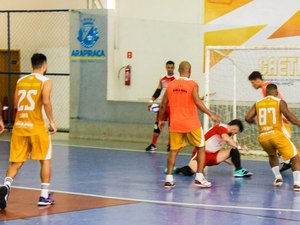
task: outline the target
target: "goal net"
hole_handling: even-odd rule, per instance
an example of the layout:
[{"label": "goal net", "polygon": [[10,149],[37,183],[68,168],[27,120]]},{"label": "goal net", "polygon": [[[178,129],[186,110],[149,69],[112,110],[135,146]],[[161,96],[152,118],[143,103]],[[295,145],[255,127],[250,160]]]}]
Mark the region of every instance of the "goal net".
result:
[{"label": "goal net", "polygon": [[[209,46],[206,48],[205,67],[206,80],[205,101],[206,105],[215,113],[221,117],[224,124],[235,118],[243,120],[246,114],[250,108],[257,100],[262,98],[262,94],[261,89],[255,90],[248,80],[248,76],[254,71],[260,71],[265,81],[270,81],[276,84],[294,114],[300,118],[300,46],[256,46],[252,47],[236,46]],[[244,123],[245,127],[244,132],[238,135],[237,140],[242,145],[246,145],[251,149],[254,154],[263,154],[260,146],[257,140],[257,126]],[[297,126],[292,126],[292,134],[294,143],[300,147],[300,139],[297,139],[300,130]],[[204,121],[204,129],[206,130],[213,125],[206,115]],[[208,93],[214,93],[212,96]]]}]

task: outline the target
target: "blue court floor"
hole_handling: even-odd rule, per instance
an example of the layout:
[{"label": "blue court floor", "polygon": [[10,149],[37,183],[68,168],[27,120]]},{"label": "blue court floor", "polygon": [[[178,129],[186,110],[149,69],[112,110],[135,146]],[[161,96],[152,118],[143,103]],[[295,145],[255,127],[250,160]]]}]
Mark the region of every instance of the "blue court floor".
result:
[{"label": "blue court floor", "polygon": [[[40,224],[71,225],[161,225],[220,224],[224,225],[261,224],[267,225],[292,224],[300,224],[300,193],[292,191],[292,174],[290,170],[283,174],[285,184],[277,189],[272,186],[273,176],[267,162],[261,161],[243,161],[243,166],[255,174],[252,178],[233,178],[232,173],[232,167],[226,164],[208,168],[206,172],[208,180],[212,182],[213,187],[209,189],[203,189],[193,186],[193,177],[184,177],[176,174],[176,187],[172,190],[164,190],[163,185],[165,176],[163,173],[165,166],[167,154],[161,153],[149,153],[138,151],[71,146],[54,145],[53,166],[53,175],[51,189],[57,193],[75,194],[99,198],[126,200],[132,201],[132,204],[119,205],[67,212],[48,215],[46,210],[39,216],[23,218],[21,214],[18,219],[0,221],[0,225],[36,225]],[[24,166],[21,172],[15,180],[14,186],[21,189],[39,189],[39,162],[29,161]],[[6,169],[8,165],[9,142],[1,141],[0,146],[0,180],[4,179]],[[180,155],[177,162],[178,166],[187,165],[190,156]],[[74,201],[72,204],[80,205],[82,203]],[[63,204],[57,201],[56,205]]]}]

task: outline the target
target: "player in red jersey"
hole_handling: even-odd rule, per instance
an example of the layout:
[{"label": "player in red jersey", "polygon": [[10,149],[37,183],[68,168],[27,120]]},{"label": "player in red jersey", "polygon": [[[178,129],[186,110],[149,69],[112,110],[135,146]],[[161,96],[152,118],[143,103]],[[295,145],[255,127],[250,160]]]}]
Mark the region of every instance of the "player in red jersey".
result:
[{"label": "player in red jersey", "polygon": [[[206,159],[205,162],[205,166],[215,166],[223,162],[230,164],[235,166],[234,177],[248,177],[254,175],[246,169],[241,167],[241,163],[239,150],[249,150],[246,146],[241,147],[230,137],[243,131],[243,123],[239,120],[236,119],[231,121],[227,124],[218,124],[209,129],[205,134],[205,139],[206,143],[205,150]],[[186,176],[191,176],[196,173],[197,166],[197,162],[196,160],[197,156],[197,152],[195,149],[192,154],[192,157],[188,165],[181,168],[177,168],[174,172],[178,174],[181,173]],[[230,145],[233,149],[225,149],[224,146],[226,144]],[[227,160],[231,157],[231,161]]]},{"label": "player in red jersey", "polygon": [[[172,61],[167,61],[166,64],[167,75],[164,76],[160,78],[157,88],[149,101],[148,106],[148,110],[149,110],[155,100],[161,95],[162,91],[165,91],[169,83],[175,79],[176,79],[176,76],[174,75],[175,63]],[[157,148],[156,145],[157,140],[160,134],[160,130],[158,127],[158,112],[157,115],[156,120],[154,124],[154,128],[152,137],[152,141],[151,144],[144,150],[151,152],[156,151]],[[166,115],[166,120],[170,119],[169,118],[169,115]],[[170,146],[168,143],[168,152],[170,147]],[[167,110],[167,114],[169,113]]]},{"label": "player in red jersey", "polygon": [[[254,71],[249,75],[248,79],[251,83],[254,88],[257,89],[261,89],[263,97],[266,97],[266,87],[270,84],[272,84],[272,82],[268,81],[264,81],[262,75],[259,71]],[[291,126],[288,120],[282,115],[283,117],[283,123],[285,130],[286,136],[287,134],[290,139],[292,137],[291,128]],[[281,172],[285,171],[291,168],[291,164],[290,160],[288,160],[283,162],[280,171]],[[284,100],[283,96],[279,91],[277,97],[283,100]]]}]

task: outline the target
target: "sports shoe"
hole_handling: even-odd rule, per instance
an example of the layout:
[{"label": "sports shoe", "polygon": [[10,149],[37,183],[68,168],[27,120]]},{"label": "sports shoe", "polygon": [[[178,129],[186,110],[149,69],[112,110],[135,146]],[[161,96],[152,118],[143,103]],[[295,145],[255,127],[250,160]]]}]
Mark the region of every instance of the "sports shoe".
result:
[{"label": "sports shoe", "polygon": [[170,144],[168,144],[167,147],[167,152],[170,152]]},{"label": "sports shoe", "polygon": [[38,206],[45,206],[52,205],[56,202],[50,197],[54,194],[52,193],[51,192],[48,196],[48,198],[43,197],[41,196],[39,197]]},{"label": "sports shoe", "polygon": [[273,182],[273,186],[279,187],[280,186],[284,183],[283,182],[282,178],[278,178],[274,180],[276,181]]},{"label": "sports shoe", "polygon": [[253,175],[254,174],[248,171],[246,170],[248,169],[242,168],[239,170],[235,170],[234,173],[234,177],[249,177]]},{"label": "sports shoe", "polygon": [[291,163],[283,163],[285,162],[281,163],[282,165],[281,170],[280,168],[280,172],[283,172],[291,168]]},{"label": "sports shoe", "polygon": [[7,200],[9,195],[10,189],[8,186],[1,186],[0,189],[0,209],[5,209],[7,204]]},{"label": "sports shoe", "polygon": [[199,186],[197,187],[208,188],[212,186],[212,185],[211,183],[207,181],[205,177],[204,176],[201,180],[195,179],[194,181],[194,185]]},{"label": "sports shoe", "polygon": [[152,152],[157,150],[157,149],[156,145],[152,144],[150,144],[145,150],[149,152]]},{"label": "sports shoe", "polygon": [[173,182],[168,182],[166,181],[164,185],[165,188],[167,189],[171,189],[175,187],[175,183]]},{"label": "sports shoe", "polygon": [[296,191],[300,191],[300,186],[296,184],[293,185],[293,190]]}]

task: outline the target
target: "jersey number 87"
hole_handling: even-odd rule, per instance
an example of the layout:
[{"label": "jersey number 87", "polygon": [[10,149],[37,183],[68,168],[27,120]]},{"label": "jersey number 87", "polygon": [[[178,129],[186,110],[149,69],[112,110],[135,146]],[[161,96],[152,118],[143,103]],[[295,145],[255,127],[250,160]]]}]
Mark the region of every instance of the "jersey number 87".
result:
[{"label": "jersey number 87", "polygon": [[259,112],[258,121],[259,125],[267,125],[268,120],[267,122],[268,115],[270,115],[271,113],[272,123],[272,124],[276,124],[277,123],[276,116],[276,111],[274,107],[269,107],[271,108],[259,108]]}]

